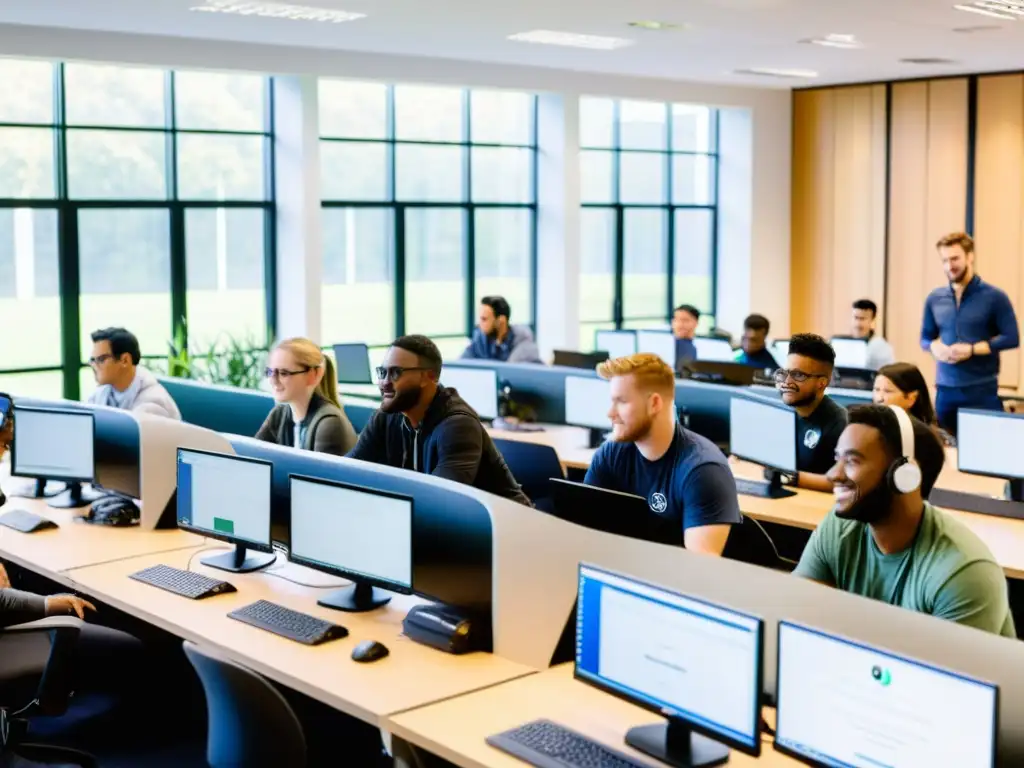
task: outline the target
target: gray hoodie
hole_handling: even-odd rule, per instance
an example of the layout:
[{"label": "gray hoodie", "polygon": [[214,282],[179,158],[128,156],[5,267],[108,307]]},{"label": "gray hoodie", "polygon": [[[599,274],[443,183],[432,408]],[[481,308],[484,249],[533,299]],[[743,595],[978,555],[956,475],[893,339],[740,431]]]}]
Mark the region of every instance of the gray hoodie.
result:
[{"label": "gray hoodie", "polygon": [[123,392],[118,392],[110,385],[101,385],[89,398],[89,403],[156,415],[181,421],[181,414],[173,399],[164,387],[159,383],[154,375],[145,368],[137,367],[132,384]]}]

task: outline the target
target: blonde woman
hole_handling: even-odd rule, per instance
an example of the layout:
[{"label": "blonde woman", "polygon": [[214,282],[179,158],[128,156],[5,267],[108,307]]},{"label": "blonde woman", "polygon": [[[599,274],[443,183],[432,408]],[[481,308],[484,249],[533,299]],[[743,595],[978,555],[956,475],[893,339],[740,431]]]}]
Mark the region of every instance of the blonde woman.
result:
[{"label": "blonde woman", "polygon": [[278,404],[270,413],[255,438],[265,441],[312,451],[341,455],[348,453],[356,444],[357,436],[341,405],[337,390],[337,376],[333,362],[314,342],[304,338],[292,338],[278,342],[271,350],[266,371],[273,395]]}]

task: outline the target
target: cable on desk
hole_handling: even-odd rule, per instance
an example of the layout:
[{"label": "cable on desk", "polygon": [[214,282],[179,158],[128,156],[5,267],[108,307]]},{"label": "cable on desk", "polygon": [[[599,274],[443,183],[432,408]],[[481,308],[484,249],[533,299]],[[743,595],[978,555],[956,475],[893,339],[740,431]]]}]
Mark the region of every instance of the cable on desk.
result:
[{"label": "cable on desk", "polygon": [[196,556],[207,552],[216,551],[230,551],[233,547],[217,546],[212,547],[202,547],[194,552],[190,557],[185,570],[190,572],[191,570],[192,563]]},{"label": "cable on desk", "polygon": [[302,582],[285,576],[274,571],[281,569],[279,568],[276,569],[264,569],[257,572],[267,576],[271,576],[296,585],[308,588],[317,589],[330,589],[332,590],[345,588],[349,583],[342,583],[330,585],[319,585]]}]

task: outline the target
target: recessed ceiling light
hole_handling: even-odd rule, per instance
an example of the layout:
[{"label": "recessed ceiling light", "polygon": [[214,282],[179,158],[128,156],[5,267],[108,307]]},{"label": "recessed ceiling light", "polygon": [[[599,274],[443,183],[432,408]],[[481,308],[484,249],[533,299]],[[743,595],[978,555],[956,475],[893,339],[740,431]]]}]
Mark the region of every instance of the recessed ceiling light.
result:
[{"label": "recessed ceiling light", "polygon": [[1016,16],[1010,13],[1003,11],[990,10],[984,7],[975,5],[953,5],[954,9],[962,11],[974,13],[994,18],[1016,21]]},{"label": "recessed ceiling light", "polygon": [[622,38],[562,32],[547,30],[534,30],[508,36],[509,40],[520,42],[565,46],[597,50],[612,50],[632,45],[634,41]]},{"label": "recessed ceiling light", "polygon": [[689,25],[666,22],[656,21],[633,21],[628,23],[629,26],[648,30],[659,31],[677,30],[686,28]]},{"label": "recessed ceiling light", "polygon": [[749,74],[763,76],[786,78],[815,78],[819,76],[816,71],[801,69],[769,68],[762,68],[758,67],[733,70],[735,74]]},{"label": "recessed ceiling light", "polygon": [[823,46],[845,49],[859,49],[864,47],[862,43],[858,41],[854,35],[846,34],[829,34],[822,38],[815,38],[802,40],[801,42]]},{"label": "recessed ceiling light", "polygon": [[192,11],[276,18],[289,20],[340,23],[364,18],[366,14],[330,9],[265,1],[221,0],[206,0],[206,4],[192,7]]}]

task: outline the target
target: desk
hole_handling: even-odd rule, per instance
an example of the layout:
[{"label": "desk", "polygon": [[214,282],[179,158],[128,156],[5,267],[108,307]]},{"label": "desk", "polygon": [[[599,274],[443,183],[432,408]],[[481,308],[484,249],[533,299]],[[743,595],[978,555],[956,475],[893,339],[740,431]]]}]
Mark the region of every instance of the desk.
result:
[{"label": "desk", "polygon": [[[192,570],[232,582],[239,592],[193,601],[128,578],[131,573],[160,563],[185,570],[194,551],[175,551],[76,569],[68,574],[76,589],[172,634],[214,648],[268,678],[380,728],[387,716],[533,673],[532,669],[489,654],[449,655],[401,637],[401,622],[409,608],[421,601],[413,597],[396,595],[385,608],[363,614],[345,613],[316,606],[316,598],[328,591],[300,586],[265,572],[230,574],[203,567],[196,556]],[[349,637],[311,648],[226,617],[227,613],[261,598],[341,624],[350,630]],[[391,655],[374,663],[360,664],[349,659],[355,645],[370,638],[385,643]],[[270,568],[305,583],[343,586],[346,582],[290,564]]]},{"label": "desk", "polygon": [[564,469],[576,469],[587,471],[596,450],[589,447],[589,430],[580,427],[542,424],[543,431],[532,432],[487,428],[488,434],[494,439],[528,442],[536,444],[547,445],[555,449]]},{"label": "desk", "polygon": [[[624,733],[632,726],[660,722],[663,718],[574,680],[572,664],[565,665],[492,688],[394,716],[389,720],[388,729],[394,736],[439,756],[463,768],[519,768],[524,763],[484,743],[486,737],[539,718],[548,718],[635,758],[646,765],[664,766],[625,746]],[[753,758],[734,750],[727,765],[737,768],[794,768],[801,763],[774,752],[769,740],[762,743],[762,758]]]}]

